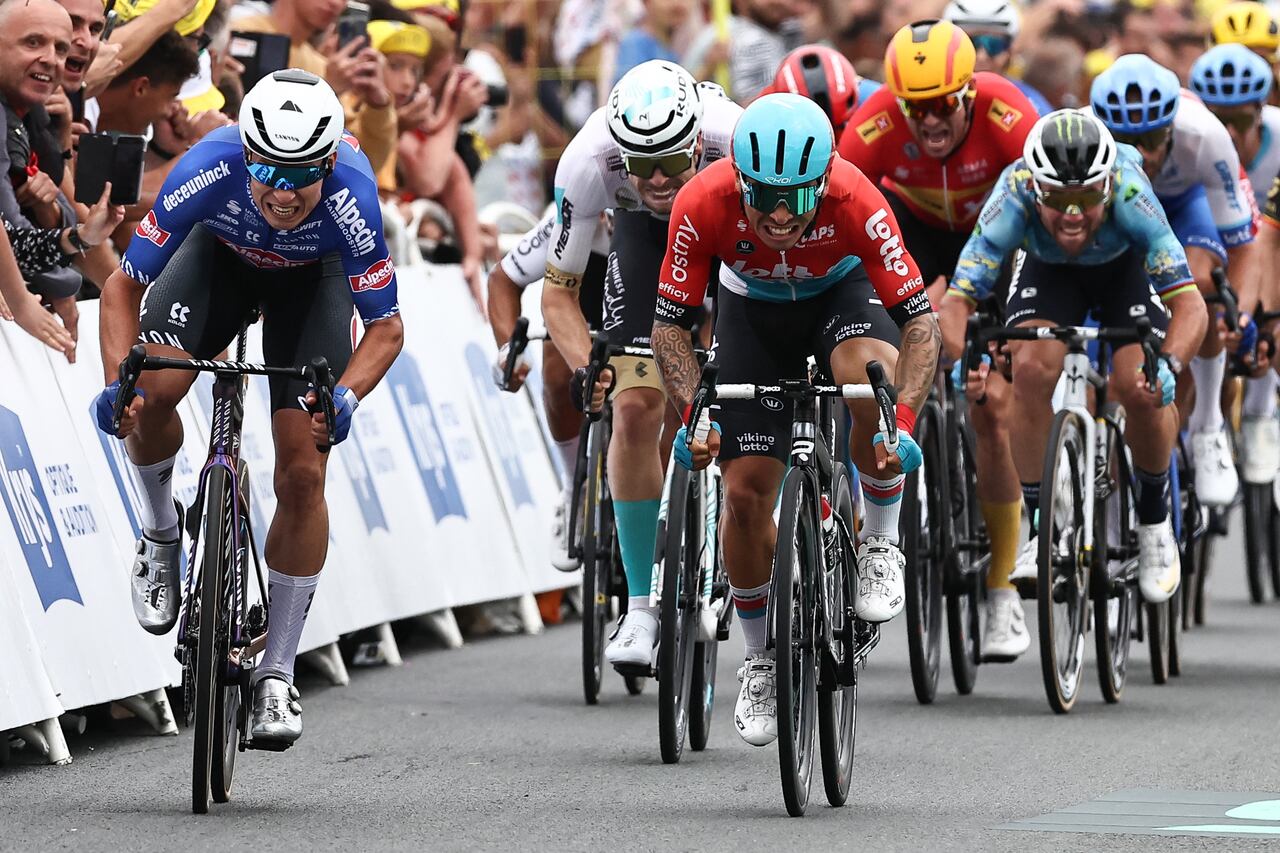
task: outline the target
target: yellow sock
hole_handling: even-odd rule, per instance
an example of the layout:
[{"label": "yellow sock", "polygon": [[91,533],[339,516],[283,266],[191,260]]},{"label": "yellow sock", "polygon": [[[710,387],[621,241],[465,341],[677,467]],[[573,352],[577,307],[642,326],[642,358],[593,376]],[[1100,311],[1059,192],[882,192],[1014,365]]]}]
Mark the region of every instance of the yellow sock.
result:
[{"label": "yellow sock", "polygon": [[987,589],[1015,589],[1009,578],[1014,569],[1018,549],[1022,504],[1020,499],[1009,503],[992,503],[980,501],[981,512],[986,523],[990,543],[991,559],[987,579]]}]

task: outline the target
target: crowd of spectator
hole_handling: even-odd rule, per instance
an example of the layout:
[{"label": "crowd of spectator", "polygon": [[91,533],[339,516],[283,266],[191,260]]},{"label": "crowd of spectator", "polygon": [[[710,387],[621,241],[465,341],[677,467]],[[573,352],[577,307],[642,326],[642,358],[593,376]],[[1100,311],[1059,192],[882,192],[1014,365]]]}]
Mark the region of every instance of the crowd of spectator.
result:
[{"label": "crowd of spectator", "polygon": [[[367,35],[339,44],[338,23],[349,3],[341,0],[0,0],[0,97],[4,103],[3,165],[10,181],[0,181],[0,314],[74,360],[79,299],[93,298],[156,196],[173,162],[207,133],[234,120],[245,89],[261,71],[254,33],[287,38],[289,64],[322,75],[342,97],[351,130],[376,171],[385,204],[402,207],[436,262],[458,263],[479,298],[482,264],[496,260],[496,236],[479,222],[478,210],[501,199],[538,213],[551,197],[550,180],[563,147],[626,70],[653,57],[680,62],[701,79],[717,79],[733,99],[745,104],[769,84],[787,51],[805,42],[826,41],[843,52],[869,81],[881,78],[883,50],[894,30],[913,20],[942,15],[948,0],[368,0]],[[1017,77],[1053,108],[1084,104],[1091,78],[1123,52],[1145,52],[1184,77],[1206,45],[1215,0],[1038,0],[1017,11],[1019,23],[1007,48],[980,49],[980,67]],[[147,141],[139,202],[120,208],[104,197],[92,206],[76,202],[75,179],[80,137],[85,133],[139,135]]]}]

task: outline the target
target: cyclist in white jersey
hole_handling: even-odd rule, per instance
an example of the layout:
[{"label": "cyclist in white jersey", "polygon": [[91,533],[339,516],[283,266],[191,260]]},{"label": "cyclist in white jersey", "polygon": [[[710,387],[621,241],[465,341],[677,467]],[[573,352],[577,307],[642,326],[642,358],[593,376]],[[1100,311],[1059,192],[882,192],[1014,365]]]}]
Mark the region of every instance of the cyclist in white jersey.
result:
[{"label": "cyclist in white jersey", "polygon": [[[1215,292],[1211,274],[1216,267],[1228,267],[1243,306],[1257,304],[1261,256],[1254,241],[1253,202],[1229,133],[1197,98],[1181,89],[1177,75],[1143,55],[1129,54],[1121,57],[1093,81],[1090,97],[1093,109],[1119,142],[1135,145],[1143,157],[1143,166],[1180,242],[1185,246],[1190,268],[1201,293],[1207,296]],[[1212,321],[1199,351],[1190,366],[1197,398],[1186,423],[1191,433],[1198,496],[1208,505],[1224,506],[1232,502],[1239,484],[1224,429],[1220,400],[1226,360],[1223,335]],[[1179,382],[1179,401],[1191,390],[1186,382]],[[1241,324],[1252,322],[1242,314]]]},{"label": "cyclist in white jersey", "polygon": [[[542,279],[548,254],[550,236],[556,222],[556,212],[550,211],[503,258],[490,274],[488,281],[488,316],[499,350],[493,369],[494,382],[502,389],[508,357],[508,346],[517,320],[521,315],[521,297],[528,286]],[[574,571],[579,562],[568,553],[568,527],[570,486],[577,459],[582,415],[573,408],[569,392],[571,372],[552,340],[543,342],[541,373],[543,402],[548,426],[565,474],[562,498],[557,506],[553,528],[551,562],[560,571]],[[602,219],[596,230],[580,291],[580,305],[589,328],[599,329],[603,282],[609,245],[609,235]],[[514,392],[522,388],[531,365],[522,353],[517,360],[507,391]]]},{"label": "cyclist in white jersey", "polygon": [[613,435],[607,463],[615,517],[630,598],[627,616],[605,653],[612,664],[646,671],[651,665],[658,622],[648,600],[663,474],[658,441],[666,421],[670,437],[680,425],[680,415],[667,404],[658,370],[650,359],[618,358],[593,389],[582,389],[591,344],[578,298],[595,224],[602,210],[614,208],[615,225],[605,283],[602,329],[613,343],[649,347],[661,263],[665,255],[668,217],[677,191],[702,168],[728,154],[732,130],[742,108],[718,97],[707,97],[687,71],[670,62],[654,60],[631,69],[614,87],[605,106],[594,113],[562,154],[554,183],[558,218],[550,236],[542,305],[546,327],[575,374],[571,390],[579,407],[599,408],[609,385],[613,388]]},{"label": "cyclist in white jersey", "polygon": [[[1267,61],[1244,45],[1232,43],[1214,46],[1196,61],[1191,70],[1191,86],[1227,130],[1246,169],[1258,210],[1266,206],[1268,193],[1280,169],[1280,108],[1266,103],[1273,84],[1272,69]],[[1260,352],[1246,383],[1242,404],[1241,437],[1242,474],[1248,483],[1272,483],[1280,469],[1280,422],[1277,418],[1277,377],[1265,352]],[[1264,277],[1260,294],[1264,307],[1275,309],[1279,303],[1274,282]]]}]

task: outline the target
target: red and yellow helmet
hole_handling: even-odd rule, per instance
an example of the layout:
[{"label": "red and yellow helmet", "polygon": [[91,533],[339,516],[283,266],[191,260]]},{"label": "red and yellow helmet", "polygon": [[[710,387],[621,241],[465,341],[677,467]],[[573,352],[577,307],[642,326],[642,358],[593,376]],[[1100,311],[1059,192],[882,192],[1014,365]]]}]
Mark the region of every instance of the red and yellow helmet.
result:
[{"label": "red and yellow helmet", "polygon": [[926,99],[954,93],[969,83],[975,71],[976,52],[972,40],[958,27],[949,21],[925,20],[904,26],[895,34],[885,52],[885,82],[895,96],[908,100]]}]

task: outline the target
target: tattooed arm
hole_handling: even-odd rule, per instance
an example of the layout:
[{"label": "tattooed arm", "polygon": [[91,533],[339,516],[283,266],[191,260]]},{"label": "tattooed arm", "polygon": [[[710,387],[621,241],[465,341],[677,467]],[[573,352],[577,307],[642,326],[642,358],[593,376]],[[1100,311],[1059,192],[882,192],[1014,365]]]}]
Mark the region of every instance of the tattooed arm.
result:
[{"label": "tattooed arm", "polygon": [[668,394],[678,411],[683,413],[691,403],[701,376],[693,346],[691,332],[681,326],[655,319],[651,337],[651,346]]},{"label": "tattooed arm", "polygon": [[928,395],[935,378],[941,349],[941,333],[936,313],[929,312],[912,317],[901,329],[901,348],[897,363],[896,373],[899,401],[918,413]]}]

